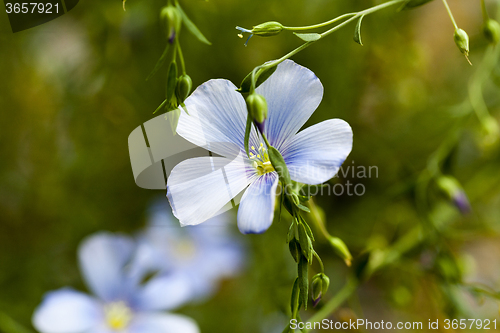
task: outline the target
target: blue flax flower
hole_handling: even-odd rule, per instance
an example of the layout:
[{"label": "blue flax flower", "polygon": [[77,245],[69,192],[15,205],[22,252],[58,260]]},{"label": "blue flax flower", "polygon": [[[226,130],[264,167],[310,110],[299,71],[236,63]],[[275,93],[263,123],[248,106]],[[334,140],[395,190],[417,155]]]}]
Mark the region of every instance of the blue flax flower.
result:
[{"label": "blue flax flower", "polygon": [[139,236],[137,254],[135,260],[139,268],[149,274],[156,271],[159,276],[174,272],[184,275],[186,282],[190,284],[193,299],[201,299],[207,297],[215,291],[221,279],[231,277],[237,274],[242,268],[244,259],[244,250],[242,245],[229,228],[230,219],[228,213],[217,216],[207,221],[202,226],[181,228],[177,220],[173,217],[166,199],[152,204],[150,211],[149,225]]},{"label": "blue flax flower", "polygon": [[[244,98],[229,80],[218,79],[208,81],[197,88],[185,102],[189,115],[182,111],[176,132],[187,140],[216,154],[212,157],[201,157],[189,159],[180,163],[172,170],[167,183],[167,196],[175,215],[182,225],[196,225],[219,213],[226,204],[246,189],[241,199],[238,214],[238,227],[242,233],[261,233],[268,229],[273,218],[278,177],[268,158],[267,148],[259,134],[253,128],[250,138],[250,156],[245,155],[244,138],[247,110]],[[293,181],[313,185],[322,183],[334,177],[352,149],[352,130],[345,121],[338,119],[326,120],[297,133],[320,104],[323,94],[323,86],[313,72],[287,59],[278,66],[276,70],[256,91],[267,99],[268,114],[264,132],[270,144],[281,151]]]},{"label": "blue flax flower", "polygon": [[196,323],[188,317],[162,312],[178,307],[190,299],[189,286],[181,276],[172,275],[159,277],[153,277],[143,284],[140,283],[144,276],[133,273],[136,269],[127,269],[135,252],[135,244],[130,238],[106,233],[99,233],[85,240],[79,248],[79,259],[81,270],[89,288],[95,295],[95,297],[67,288],[47,293],[33,316],[33,326],[42,333],[200,333]]}]

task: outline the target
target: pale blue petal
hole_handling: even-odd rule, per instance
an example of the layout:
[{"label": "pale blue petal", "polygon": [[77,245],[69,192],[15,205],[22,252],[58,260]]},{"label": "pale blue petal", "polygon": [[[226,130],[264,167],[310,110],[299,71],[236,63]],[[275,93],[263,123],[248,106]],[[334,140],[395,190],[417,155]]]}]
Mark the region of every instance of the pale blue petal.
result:
[{"label": "pale blue petal", "polygon": [[174,214],[182,225],[195,225],[203,222],[219,213],[221,209],[226,204],[246,187],[251,182],[255,174],[255,170],[248,164],[246,157],[240,154],[232,160],[226,158],[218,157],[202,157],[186,160],[175,166],[167,181],[167,195]]},{"label": "pale blue petal", "polygon": [[272,223],[274,212],[276,190],[278,183],[278,176],[276,172],[272,172],[261,176],[254,181],[248,188],[244,194],[240,203],[237,216],[239,229],[243,234],[254,233],[261,233],[267,230]]},{"label": "pale blue petal", "polygon": [[103,232],[91,236],[82,242],[79,249],[79,261],[81,270],[89,288],[104,301],[112,301],[120,299],[126,299],[128,296],[128,282],[123,272],[124,267],[131,258],[134,248],[134,244],[132,240],[126,237]]},{"label": "pale blue petal", "polygon": [[281,152],[284,158],[292,179],[298,182],[313,185],[323,183],[334,177],[342,164],[349,154],[352,148],[353,137],[352,130],[348,123],[339,119],[330,119],[312,126],[302,131],[286,143]]},{"label": "pale blue petal", "polygon": [[138,314],[133,320],[127,331],[129,333],[200,333],[198,326],[194,320],[188,317],[180,315],[157,313],[145,313],[143,314]]},{"label": "pale blue petal", "polygon": [[135,296],[133,303],[135,308],[140,311],[171,310],[177,308],[193,298],[192,291],[187,278],[182,274],[172,274],[154,277],[143,286],[139,287]]},{"label": "pale blue petal", "polygon": [[33,325],[40,333],[79,333],[87,331],[98,326],[103,322],[103,310],[98,301],[85,294],[69,289],[63,289],[47,293],[41,304],[35,311],[32,319]]},{"label": "pale blue petal", "polygon": [[[186,99],[185,104],[189,115],[182,111],[179,120],[177,128],[177,133],[184,138],[194,144],[212,151],[220,155],[227,157],[234,156],[240,151],[244,151],[244,137],[246,124],[247,114],[246,104],[242,95],[235,90],[237,89],[229,80],[215,79],[206,82],[200,86]],[[257,145],[257,135],[255,129],[252,129],[251,144]]]},{"label": "pale blue petal", "polygon": [[323,87],[320,81],[312,71],[289,60],[286,60],[279,65],[274,73],[262,84],[256,90],[256,92],[263,95],[266,99],[268,107],[268,118],[265,123],[265,133],[270,143],[279,150],[287,139],[293,137],[311,116],[321,102],[323,94]]}]

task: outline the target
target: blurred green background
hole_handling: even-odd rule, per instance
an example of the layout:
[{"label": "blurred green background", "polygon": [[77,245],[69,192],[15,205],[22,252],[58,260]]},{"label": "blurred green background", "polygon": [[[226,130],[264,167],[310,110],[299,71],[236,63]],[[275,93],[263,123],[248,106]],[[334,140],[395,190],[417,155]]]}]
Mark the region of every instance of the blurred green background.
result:
[{"label": "blurred green background", "polygon": [[[465,291],[464,283],[479,283],[500,291],[500,152],[497,144],[487,144],[476,116],[460,117],[471,110],[467,98],[469,83],[482,60],[487,44],[481,32],[482,17],[479,0],[449,0],[459,26],[470,34],[472,68],[453,44],[453,27],[440,0],[414,10],[398,12],[394,6],[365,18],[362,29],[364,47],[353,42],[354,23],[291,58],[315,72],[325,86],[323,101],[306,126],[331,118],[348,120],[354,131],[354,148],[345,165],[378,167],[378,179],[336,179],[364,184],[367,192],[362,196],[325,196],[315,200],[325,212],[329,232],[344,239],[356,258],[368,250],[385,248],[423,221],[415,204],[415,184],[428,159],[460,120],[463,127],[445,169],[462,183],[474,210],[463,217],[443,196],[432,195],[429,214],[442,225],[438,240],[426,240],[393,264],[374,275],[332,318],[339,320],[356,317],[388,321],[459,317],[498,319],[497,302],[485,297],[482,303]],[[158,15],[165,1],[128,0],[125,13],[120,0],[82,1],[70,13],[43,25],[12,35],[5,12],[0,12],[0,311],[4,329],[10,319],[29,329],[32,312],[45,292],[68,285],[85,291],[76,260],[77,245],[83,237],[100,230],[133,232],[145,225],[147,204],[164,192],[144,190],[135,185],[129,160],[127,138],[132,130],[153,117],[152,113],[164,98],[166,67],[150,80],[145,81],[167,43]],[[246,48],[234,26],[250,27],[273,19],[291,27],[322,22],[344,13],[360,10],[381,3],[367,0],[344,1],[313,0],[267,1],[194,0],[180,2],[188,14],[213,45],[204,45],[186,31],[180,35],[188,73],[196,86],[212,78],[226,78],[237,84],[256,65],[280,57],[302,43],[289,32],[270,38],[253,37]],[[251,241],[248,267],[239,278],[226,281],[217,296],[205,302],[180,309],[198,321],[203,332],[281,332],[287,320],[289,293],[296,271],[284,240],[290,219],[286,218],[262,235],[244,236]],[[324,260],[333,283],[325,299],[330,299],[344,282],[349,270],[318,233],[316,248]],[[497,64],[483,87],[486,104],[494,117],[500,118],[500,68]],[[440,259],[450,255],[459,267],[460,282],[449,276]],[[497,13],[494,0],[486,3],[491,14]],[[306,318],[315,311],[310,310],[302,315]]]}]

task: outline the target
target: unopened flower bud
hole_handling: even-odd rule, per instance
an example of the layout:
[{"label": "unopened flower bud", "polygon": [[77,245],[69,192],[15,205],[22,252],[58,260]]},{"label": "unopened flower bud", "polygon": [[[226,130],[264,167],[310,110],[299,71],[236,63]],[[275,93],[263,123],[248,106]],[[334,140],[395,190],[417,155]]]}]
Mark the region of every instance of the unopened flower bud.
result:
[{"label": "unopened flower bud", "polygon": [[177,34],[180,29],[182,21],[181,15],[176,7],[172,6],[173,5],[169,5],[162,8],[160,15],[161,18],[164,22],[166,28],[166,32],[169,43],[172,44]]},{"label": "unopened flower bud", "polygon": [[267,117],[268,111],[267,107],[267,103],[264,97],[260,94],[252,93],[247,97],[246,102],[249,113],[253,120],[260,124],[262,124]]},{"label": "unopened flower bud", "polygon": [[323,273],[318,273],[312,278],[311,285],[311,295],[314,307],[318,304],[322,297],[326,292],[329,286],[330,281],[328,277]]},{"label": "unopened flower bud", "polygon": [[340,238],[336,237],[329,237],[328,240],[331,245],[334,249],[337,254],[338,255],[343,259],[347,266],[351,266],[352,256],[346,244]]},{"label": "unopened flower bud", "polygon": [[483,32],[487,40],[491,43],[496,44],[500,39],[500,24],[496,21],[492,19],[489,19],[484,23],[483,28]]},{"label": "unopened flower bud", "polygon": [[455,30],[454,35],[454,40],[461,53],[465,55],[466,59],[470,62],[468,58],[469,54],[469,38],[467,33],[462,29],[457,29]]},{"label": "unopened flower bud", "polygon": [[437,180],[437,184],[440,190],[445,194],[447,198],[451,200],[455,206],[459,209],[462,214],[468,213],[471,209],[470,204],[466,195],[463,189],[460,184],[455,178],[448,176],[442,176]]},{"label": "unopened flower bud", "polygon": [[500,139],[500,128],[498,123],[496,119],[491,116],[489,116],[481,122],[483,136],[482,145],[486,148],[494,147]]},{"label": "unopened flower bud", "polygon": [[192,85],[192,81],[189,75],[185,74],[183,74],[178,78],[176,88],[176,94],[177,100],[179,103],[183,103],[191,91]]},{"label": "unopened flower bud", "polygon": [[280,33],[284,28],[282,24],[278,22],[272,21],[268,22],[266,22],[253,27],[252,31],[251,29],[252,34],[259,36],[266,37],[274,36]]}]

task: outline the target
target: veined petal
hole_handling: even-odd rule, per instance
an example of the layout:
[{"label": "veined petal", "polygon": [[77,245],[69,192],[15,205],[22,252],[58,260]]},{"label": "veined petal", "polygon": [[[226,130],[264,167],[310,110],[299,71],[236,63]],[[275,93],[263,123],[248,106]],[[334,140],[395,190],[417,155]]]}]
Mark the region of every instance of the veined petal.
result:
[{"label": "veined petal", "polygon": [[256,90],[256,92],[263,95],[266,99],[268,107],[268,118],[265,124],[265,133],[271,145],[280,150],[284,142],[295,135],[310,117],[322,100],[323,92],[323,87],[320,81],[312,71],[289,60],[286,60],[279,64],[275,72],[262,84]]},{"label": "veined petal", "polygon": [[34,327],[42,333],[79,333],[87,331],[98,326],[103,322],[103,311],[98,301],[85,294],[69,289],[61,289],[46,294],[41,304],[35,311],[32,319]]},{"label": "veined petal", "polygon": [[236,158],[232,159],[217,157],[201,157],[185,160],[174,167],[167,181],[167,195],[174,214],[179,220],[182,225],[195,225],[201,223],[215,215],[220,209],[240,192],[250,183],[255,176],[255,170],[250,166],[241,153]]},{"label": "veined petal", "polygon": [[261,233],[267,230],[272,223],[274,212],[276,190],[278,183],[278,176],[276,172],[272,172],[263,175],[256,179],[248,188],[244,194],[240,203],[237,217],[239,230],[243,233]]},{"label": "veined petal", "polygon": [[126,264],[131,258],[134,248],[134,244],[132,240],[126,237],[103,232],[91,236],[82,242],[78,251],[80,267],[89,288],[104,301],[112,301],[128,297],[127,290],[127,282],[124,274],[123,269]]},{"label": "veined petal", "polygon": [[312,126],[302,131],[286,143],[281,152],[284,158],[292,179],[298,182],[313,185],[322,183],[334,177],[352,149],[352,143],[353,137],[352,130],[348,123],[339,119],[330,119]]},{"label": "veined petal", "polygon": [[166,275],[155,277],[150,280],[143,286],[138,289],[135,300],[133,301],[136,308],[141,311],[168,310],[174,309],[182,305],[193,297],[190,285],[187,277],[181,274],[169,274],[171,275]]},{"label": "veined petal", "polygon": [[145,313],[143,314],[139,314],[135,317],[127,331],[129,333],[199,333],[200,331],[195,321],[189,317],[171,314],[151,313]]},{"label": "veined petal", "polygon": [[[177,133],[184,138],[194,144],[207,149],[225,157],[233,157],[239,153],[239,151],[244,151],[244,138],[247,115],[247,109],[243,96],[235,90],[238,89],[230,81],[222,79],[210,80],[200,86],[186,99],[185,104],[189,115],[182,111],[179,120],[177,128]],[[252,128],[250,143],[256,145],[257,143],[257,132]]]}]

